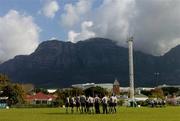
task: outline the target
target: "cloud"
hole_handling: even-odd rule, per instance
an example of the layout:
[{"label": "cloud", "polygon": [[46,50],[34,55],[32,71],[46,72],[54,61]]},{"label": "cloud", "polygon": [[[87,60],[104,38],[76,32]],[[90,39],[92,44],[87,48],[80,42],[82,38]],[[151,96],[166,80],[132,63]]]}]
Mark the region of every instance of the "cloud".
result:
[{"label": "cloud", "polygon": [[155,0],[147,1],[139,0],[141,1],[136,0],[136,7],[137,15],[133,18],[133,22],[131,23],[134,30],[136,41],[135,39],[136,48],[139,50],[156,55],[161,55],[163,54],[173,47],[177,46],[180,42],[180,33],[179,35],[180,29],[180,23],[179,25],[180,17],[180,1],[178,0]]},{"label": "cloud", "polygon": [[[179,35],[180,29],[180,0],[103,0],[99,6],[93,7],[91,6],[94,4],[91,0],[90,7],[91,10],[88,9],[81,14],[78,13],[79,6],[76,4],[82,1],[80,0],[75,4],[66,6],[66,10],[64,14],[60,17],[64,19],[63,24],[68,25],[72,28],[69,33],[75,36],[75,40],[76,42],[82,38],[79,37],[82,32],[78,32],[77,24],[75,24],[79,22],[81,23],[88,20],[93,22],[93,26],[90,27],[90,31],[99,37],[103,37],[111,39],[117,41],[118,44],[122,46],[127,46],[126,40],[129,34],[134,35],[135,40],[134,41],[134,45],[136,50],[138,50],[155,55],[161,55],[163,54],[176,45],[180,44],[180,33]],[[78,28],[82,28],[82,25],[81,26]]]},{"label": "cloud", "polygon": [[69,30],[68,37],[68,41],[70,41],[74,43],[78,42],[80,40],[84,40],[90,38],[95,37],[95,33],[90,30],[93,25],[93,22],[91,21],[84,21],[81,25],[81,32],[77,33],[71,30],[70,32]]},{"label": "cloud", "polygon": [[68,41],[75,43],[76,42],[80,40],[75,39],[81,34],[76,32],[75,32],[72,30],[68,32]]},{"label": "cloud", "polygon": [[31,53],[35,50],[39,43],[39,36],[40,28],[34,23],[33,18],[33,17],[22,14],[15,10],[10,10],[7,14],[1,17],[0,18],[0,62],[2,62],[14,57],[14,56],[24,54],[29,54]]},{"label": "cloud", "polygon": [[59,5],[58,5],[57,1],[53,0],[46,0],[46,1],[41,12],[44,13],[42,14],[49,18],[54,18],[55,14],[59,9]]},{"label": "cloud", "polygon": [[52,37],[47,40],[57,40],[57,38],[56,37]]},{"label": "cloud", "polygon": [[[134,6],[135,4],[134,0],[120,0],[122,1],[116,0],[104,0],[104,2],[94,11],[93,12],[95,16],[93,16],[91,17],[94,22],[94,26],[93,30],[96,34],[98,36],[108,38],[117,41],[120,45],[125,46],[126,44],[126,39],[129,32],[131,18],[136,14],[134,10]],[[96,15],[95,13],[96,11]]]},{"label": "cloud", "polygon": [[86,13],[90,12],[92,6],[92,2],[95,0],[80,0],[75,4],[70,4],[70,3],[65,5],[64,10],[65,11],[61,16],[61,17],[60,21],[62,25],[67,27],[71,27],[76,24],[82,19],[86,16],[87,17],[86,15],[89,15]]}]

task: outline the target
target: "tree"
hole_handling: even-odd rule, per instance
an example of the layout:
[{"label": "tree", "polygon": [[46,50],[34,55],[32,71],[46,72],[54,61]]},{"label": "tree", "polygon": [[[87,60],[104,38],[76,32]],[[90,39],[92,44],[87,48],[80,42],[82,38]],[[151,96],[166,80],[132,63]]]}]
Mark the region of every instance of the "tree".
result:
[{"label": "tree", "polygon": [[24,103],[24,99],[25,95],[24,91],[21,85],[19,84],[15,84],[11,83],[11,82],[10,78],[6,75],[4,74],[0,74],[0,89],[2,92],[0,95],[2,97],[8,97],[8,103],[9,105],[13,105],[19,103]]},{"label": "tree", "polygon": [[5,86],[9,84],[11,82],[8,76],[4,74],[1,74],[0,72],[0,89]]},{"label": "tree", "polygon": [[24,103],[25,102],[25,98],[26,94],[25,96],[25,91],[22,86],[23,85],[17,84],[13,84],[13,87],[17,95],[18,104],[19,103]]},{"label": "tree", "polygon": [[43,92],[41,93],[47,94],[48,94],[48,93],[47,89],[41,88],[35,88],[33,91],[36,93]]},{"label": "tree", "polygon": [[82,95],[84,93],[82,89],[78,88],[73,88],[71,89],[61,90],[57,90],[56,93],[58,95],[58,99],[63,99],[64,101],[66,97],[71,96],[75,96]]},{"label": "tree", "polygon": [[32,84],[21,84],[22,87],[25,92],[25,93],[29,93],[33,91],[35,86]]},{"label": "tree", "polygon": [[2,96],[5,97],[8,97],[8,104],[9,106],[19,103],[24,103],[24,92],[19,84],[8,84],[7,86],[3,87],[2,91],[4,92],[0,95]]},{"label": "tree", "polygon": [[160,88],[156,88],[153,90],[151,90],[151,97],[156,98],[164,99],[162,98],[164,98],[164,94],[162,89]]},{"label": "tree", "polygon": [[108,94],[108,91],[104,88],[97,86],[96,87],[92,87],[85,90],[84,91],[85,95],[88,96],[92,96],[99,95],[100,97],[104,97],[102,96]]},{"label": "tree", "polygon": [[82,95],[83,94],[83,90],[79,88],[73,88],[70,90],[70,94],[71,96],[75,96]]},{"label": "tree", "polygon": [[151,93],[153,92],[149,91],[143,90],[141,92],[142,94],[148,96],[149,98],[152,94]]},{"label": "tree", "polygon": [[179,88],[171,87],[163,87],[162,89],[164,93],[166,96],[169,95],[173,95],[178,93],[179,90],[180,92]]}]

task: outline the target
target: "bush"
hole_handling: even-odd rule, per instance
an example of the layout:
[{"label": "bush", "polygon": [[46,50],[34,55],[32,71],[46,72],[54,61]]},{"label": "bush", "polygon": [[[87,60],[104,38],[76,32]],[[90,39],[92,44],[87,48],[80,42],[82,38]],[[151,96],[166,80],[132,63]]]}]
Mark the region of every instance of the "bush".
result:
[{"label": "bush", "polygon": [[125,101],[121,99],[122,100],[118,100],[117,104],[118,106],[122,106],[125,102]]},{"label": "bush", "polygon": [[137,105],[144,106],[148,106],[148,102],[146,101],[137,101],[137,103],[136,101]]},{"label": "bush", "polygon": [[64,101],[61,99],[57,99],[57,100],[52,102],[52,107],[60,107],[58,106],[62,107],[64,105]]}]

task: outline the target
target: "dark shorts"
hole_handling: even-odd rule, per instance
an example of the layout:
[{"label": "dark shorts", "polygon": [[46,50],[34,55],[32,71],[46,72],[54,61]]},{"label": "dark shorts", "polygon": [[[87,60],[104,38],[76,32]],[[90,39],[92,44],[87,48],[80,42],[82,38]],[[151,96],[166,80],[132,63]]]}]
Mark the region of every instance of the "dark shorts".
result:
[{"label": "dark shorts", "polygon": [[113,103],[113,106],[116,107],[117,105],[117,103]]},{"label": "dark shorts", "polygon": [[80,103],[78,102],[76,102],[76,107],[80,107]]},{"label": "dark shorts", "polygon": [[109,106],[112,107],[113,105],[113,103],[109,103]]},{"label": "dark shorts", "polygon": [[86,106],[86,103],[81,103],[81,106],[84,107]]},{"label": "dark shorts", "polygon": [[95,107],[99,107],[100,104],[99,103],[95,103]]},{"label": "dark shorts", "polygon": [[107,104],[105,103],[102,104],[104,108],[107,108]]},{"label": "dark shorts", "polygon": [[70,103],[70,107],[72,107],[73,109],[74,105],[73,103],[72,103]]},{"label": "dark shorts", "polygon": [[86,103],[86,108],[89,108],[89,103]]},{"label": "dark shorts", "polygon": [[89,107],[93,107],[93,103],[89,103]]},{"label": "dark shorts", "polygon": [[65,107],[69,107],[69,103],[67,103],[66,102]]}]

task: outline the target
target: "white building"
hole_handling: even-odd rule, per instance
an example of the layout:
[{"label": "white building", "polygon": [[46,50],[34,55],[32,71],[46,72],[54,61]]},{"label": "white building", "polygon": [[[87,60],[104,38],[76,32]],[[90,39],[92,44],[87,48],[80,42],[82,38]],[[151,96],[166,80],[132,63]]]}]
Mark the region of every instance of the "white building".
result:
[{"label": "white building", "polygon": [[135,94],[135,100],[138,101],[145,101],[149,98],[145,95],[141,94],[137,94],[136,96]]},{"label": "white building", "polygon": [[128,93],[130,89],[129,87],[120,87],[120,92],[123,93]]},{"label": "white building", "polygon": [[92,87],[95,87],[95,83],[86,83],[84,84],[73,84],[72,87],[76,88],[80,88],[84,90]]},{"label": "white building", "polygon": [[56,89],[47,89],[47,92],[51,94],[56,92],[58,90]]},{"label": "white building", "polygon": [[179,88],[180,90],[180,85],[168,85],[165,84],[157,86],[160,88],[166,87],[170,87]]},{"label": "white building", "polygon": [[72,87],[76,88],[80,88],[84,90],[89,88],[98,86],[106,89],[109,91],[111,91],[113,87],[113,84],[111,83],[102,83],[98,84],[92,83],[86,83],[84,84],[73,84]]}]

